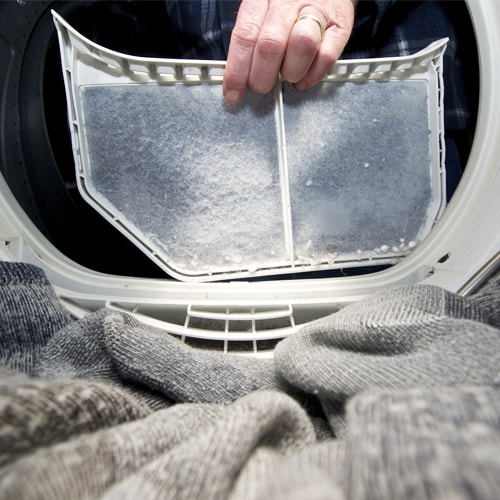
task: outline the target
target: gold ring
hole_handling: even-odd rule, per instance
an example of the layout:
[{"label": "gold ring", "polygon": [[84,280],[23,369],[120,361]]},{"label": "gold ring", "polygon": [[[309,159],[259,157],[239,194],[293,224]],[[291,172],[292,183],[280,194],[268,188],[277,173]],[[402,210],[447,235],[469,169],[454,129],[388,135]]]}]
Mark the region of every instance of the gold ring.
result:
[{"label": "gold ring", "polygon": [[296,23],[304,19],[308,19],[314,21],[319,26],[321,34],[321,39],[323,39],[325,31],[325,27],[321,20],[317,17],[313,15],[307,14],[302,15],[298,16],[295,22]]}]

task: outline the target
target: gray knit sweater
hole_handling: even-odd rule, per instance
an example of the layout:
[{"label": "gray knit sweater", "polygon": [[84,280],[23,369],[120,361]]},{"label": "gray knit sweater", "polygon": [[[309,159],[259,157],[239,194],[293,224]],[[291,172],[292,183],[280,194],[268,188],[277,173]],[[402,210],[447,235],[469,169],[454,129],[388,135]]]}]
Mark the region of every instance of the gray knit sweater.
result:
[{"label": "gray knit sweater", "polygon": [[354,304],[333,315],[304,326],[300,332],[278,344],[273,360],[248,359],[189,347],[177,339],[125,315],[104,309],[74,322],[62,308],[42,271],[30,265],[2,262],[0,270],[0,499],[134,498],[211,499],[385,499],[428,498],[451,499],[500,497],[500,332],[499,327],[500,277],[493,278],[481,291],[468,300],[435,287],[419,285],[397,287]]}]

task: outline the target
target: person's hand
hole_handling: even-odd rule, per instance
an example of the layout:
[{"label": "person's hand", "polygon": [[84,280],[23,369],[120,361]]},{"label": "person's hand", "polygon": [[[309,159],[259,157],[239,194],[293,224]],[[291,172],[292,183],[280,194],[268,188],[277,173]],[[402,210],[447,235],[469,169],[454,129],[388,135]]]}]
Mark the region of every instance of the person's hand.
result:
[{"label": "person's hand", "polygon": [[354,20],[354,6],[357,0],[263,0],[242,0],[231,38],[223,82],[223,91],[226,101],[233,104],[240,102],[247,87],[258,93],[266,93],[272,89],[279,74],[286,80],[295,84],[296,89],[303,90],[316,84],[323,78],[340,56],[350,36]]}]

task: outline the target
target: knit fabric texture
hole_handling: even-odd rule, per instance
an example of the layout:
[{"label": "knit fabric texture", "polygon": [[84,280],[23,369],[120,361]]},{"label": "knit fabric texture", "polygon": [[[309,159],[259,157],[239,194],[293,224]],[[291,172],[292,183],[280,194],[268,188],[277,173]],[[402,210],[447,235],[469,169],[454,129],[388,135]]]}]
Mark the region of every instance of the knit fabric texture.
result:
[{"label": "knit fabric texture", "polygon": [[105,309],[73,321],[62,308],[43,271],[27,264],[0,263],[1,334],[0,339],[0,498],[9,499],[53,498],[280,499],[496,498],[500,490],[500,331],[498,327],[500,279],[497,275],[469,299],[429,285],[406,285],[387,290],[351,305],[330,316],[304,325],[299,332],[277,344],[274,359],[257,359],[193,348],[161,330],[145,325],[132,316]]}]

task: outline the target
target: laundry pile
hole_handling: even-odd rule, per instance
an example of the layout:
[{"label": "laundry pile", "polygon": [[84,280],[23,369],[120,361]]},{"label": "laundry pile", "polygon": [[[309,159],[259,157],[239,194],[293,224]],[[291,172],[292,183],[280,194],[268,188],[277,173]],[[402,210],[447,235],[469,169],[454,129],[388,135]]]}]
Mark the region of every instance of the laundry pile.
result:
[{"label": "laundry pile", "polygon": [[353,304],[328,317],[306,324],[297,334],[278,343],[274,358],[263,360],[193,348],[164,332],[143,324],[130,315],[104,309],[75,321],[60,304],[43,271],[28,264],[1,262],[0,275],[0,499],[134,498],[211,499],[389,499],[393,498],[490,499],[500,497],[500,276],[494,277],[474,295],[466,299],[439,288],[421,284],[396,287]]}]

